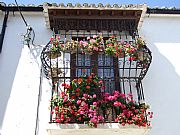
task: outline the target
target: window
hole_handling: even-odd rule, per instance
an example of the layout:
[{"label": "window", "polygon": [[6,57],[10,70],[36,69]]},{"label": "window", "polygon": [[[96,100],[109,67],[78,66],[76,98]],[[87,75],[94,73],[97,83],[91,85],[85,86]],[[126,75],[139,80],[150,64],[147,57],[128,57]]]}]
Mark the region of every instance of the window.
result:
[{"label": "window", "polygon": [[[44,70],[48,77],[52,69],[48,70],[49,67],[56,67],[55,70],[57,73],[56,68],[59,67],[63,74],[59,74],[58,77],[53,77],[54,83],[59,82],[58,84],[65,83],[69,83],[75,78],[81,76],[85,68],[85,74],[89,75],[94,72],[98,77],[103,79],[105,89],[100,91],[104,92],[113,93],[113,91],[117,90],[124,94],[131,93],[137,98],[137,102],[144,99],[143,94],[143,89],[141,80],[146,72],[146,68],[139,66],[137,61],[129,61],[127,56],[122,58],[112,57],[114,56],[105,55],[102,51],[101,53],[85,54],[80,51],[75,51],[71,52],[61,52],[61,57],[54,59],[50,59],[45,55],[41,55],[44,63]],[[97,31],[70,31],[59,31],[62,42],[73,40],[79,41],[83,40],[87,40],[87,36],[93,37],[93,35],[98,35]],[[127,31],[113,31],[109,32],[104,30],[102,33],[104,40],[107,40],[112,35],[116,36],[118,41],[122,41],[127,42],[130,44],[135,41],[134,40]],[[47,67],[47,72],[46,70]]]}]

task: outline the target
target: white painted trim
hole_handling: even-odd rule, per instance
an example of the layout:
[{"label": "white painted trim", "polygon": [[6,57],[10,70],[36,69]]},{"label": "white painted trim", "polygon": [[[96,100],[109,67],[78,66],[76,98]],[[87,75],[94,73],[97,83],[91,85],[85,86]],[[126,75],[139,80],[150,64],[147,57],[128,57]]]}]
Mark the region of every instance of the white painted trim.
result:
[{"label": "white painted trim", "polygon": [[145,17],[178,17],[179,19],[180,15],[180,14],[148,14],[146,13]]},{"label": "white painted trim", "polygon": [[48,135],[72,135],[70,134],[77,135],[85,135],[83,134],[90,135],[111,135],[109,134],[118,135],[144,135],[148,133],[151,129],[151,127],[139,127],[135,125],[129,125],[123,126],[117,123],[112,123],[98,124],[98,127],[96,128],[92,128],[90,127],[86,124],[56,124],[52,123],[54,124],[49,124],[47,129]]},{"label": "white painted trim", "polygon": [[146,14],[147,8],[147,4],[146,6],[144,3],[142,12],[138,25],[138,29],[137,27],[138,31],[140,31],[140,29],[144,20]]}]

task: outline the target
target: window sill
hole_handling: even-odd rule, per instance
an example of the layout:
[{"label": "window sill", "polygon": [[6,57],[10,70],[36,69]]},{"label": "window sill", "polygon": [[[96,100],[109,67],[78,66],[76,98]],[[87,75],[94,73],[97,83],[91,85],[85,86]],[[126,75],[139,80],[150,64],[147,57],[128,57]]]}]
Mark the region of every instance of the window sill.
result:
[{"label": "window sill", "polygon": [[107,123],[103,124],[98,124],[98,127],[96,128],[92,128],[90,127],[86,124],[59,124],[61,125],[53,124],[49,124],[47,129],[48,133],[48,135],[83,135],[111,135],[109,134],[118,135],[144,135],[148,133],[151,129],[151,127],[139,127],[134,125],[130,125],[122,126],[120,124],[116,123]]}]

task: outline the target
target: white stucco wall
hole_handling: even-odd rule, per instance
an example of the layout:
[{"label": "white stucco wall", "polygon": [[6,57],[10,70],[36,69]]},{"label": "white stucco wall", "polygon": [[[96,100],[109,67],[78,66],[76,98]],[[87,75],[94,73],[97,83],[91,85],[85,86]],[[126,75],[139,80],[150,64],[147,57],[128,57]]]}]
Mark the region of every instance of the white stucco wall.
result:
[{"label": "white stucco wall", "polygon": [[[40,69],[41,63],[39,60],[39,56],[41,51],[41,47],[31,47],[31,53],[27,46],[23,46],[21,34],[25,34],[26,28],[22,20],[19,15],[19,13],[15,13],[15,17],[13,14],[10,14],[8,19],[6,33],[4,40],[3,49],[0,55],[0,115],[0,129],[3,135],[10,135],[14,134],[21,135],[27,134],[30,135],[34,134],[36,117],[36,113],[37,101],[38,97]],[[35,42],[33,42],[37,45],[46,45],[52,33],[50,30],[46,29],[45,24],[43,13],[25,13],[24,15],[28,23],[34,28],[36,35]]]},{"label": "white stucco wall", "polygon": [[[35,133],[36,114],[40,78],[40,69],[41,63],[39,59],[42,47],[32,47],[30,52],[27,46],[23,46],[21,34],[25,34],[26,30],[24,24],[18,13],[15,13],[14,17],[11,13],[8,19],[7,27],[2,52],[0,55],[0,125],[0,131],[2,135],[10,135],[14,134],[21,135],[31,135]],[[149,135],[179,135],[180,119],[179,113],[180,113],[179,97],[180,81],[180,65],[179,61],[180,55],[178,52],[180,48],[180,37],[179,39],[180,31],[180,17],[176,16],[176,17],[157,17],[151,16],[145,18],[141,30],[141,34],[145,39],[149,48],[151,49],[153,57],[152,63],[148,73],[143,82],[146,101],[151,105],[151,109],[154,113],[154,117],[152,123],[153,127]],[[49,121],[49,111],[48,109],[51,91],[50,86],[50,82],[43,77],[42,82],[43,83],[40,98],[41,103],[39,112],[38,129],[39,135],[47,135],[47,131],[45,130]],[[25,17],[27,21],[34,29],[36,33],[35,44],[38,45],[44,45],[49,41],[49,37],[51,37],[52,32],[46,28],[43,13],[25,13]],[[2,17],[0,12],[0,23]]]},{"label": "white stucco wall", "polygon": [[150,133],[152,135],[179,135],[180,119],[180,103],[179,105],[180,100],[179,96],[180,92],[180,64],[179,60],[180,56],[179,49],[180,51],[180,16],[172,16],[174,15],[168,16],[155,16],[151,15],[145,18],[143,25],[141,29],[141,35],[146,39],[148,46],[152,51],[153,59],[150,69],[144,81],[144,88],[146,100],[151,106],[152,110],[154,113],[154,117],[152,123],[153,127]]}]

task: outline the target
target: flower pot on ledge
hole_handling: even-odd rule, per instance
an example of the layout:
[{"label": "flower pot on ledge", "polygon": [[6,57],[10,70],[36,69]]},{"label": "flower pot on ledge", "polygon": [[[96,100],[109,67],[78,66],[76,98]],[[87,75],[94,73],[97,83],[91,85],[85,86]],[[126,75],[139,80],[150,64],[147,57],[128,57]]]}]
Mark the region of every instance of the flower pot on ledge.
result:
[{"label": "flower pot on ledge", "polygon": [[148,133],[150,131],[151,127],[140,127],[133,125],[127,125],[123,126],[117,123],[112,123],[98,124],[97,128],[94,128],[90,127],[86,124],[58,124],[52,123],[54,124],[49,124],[47,129],[48,135],[83,135],[118,135],[144,135]]}]

